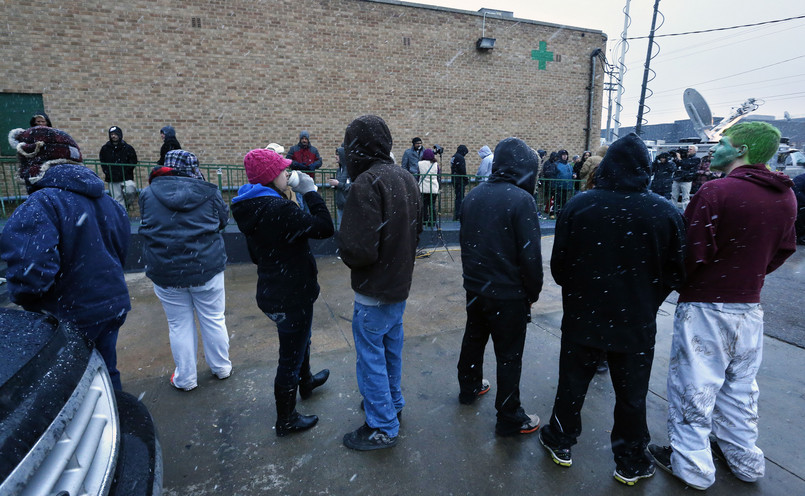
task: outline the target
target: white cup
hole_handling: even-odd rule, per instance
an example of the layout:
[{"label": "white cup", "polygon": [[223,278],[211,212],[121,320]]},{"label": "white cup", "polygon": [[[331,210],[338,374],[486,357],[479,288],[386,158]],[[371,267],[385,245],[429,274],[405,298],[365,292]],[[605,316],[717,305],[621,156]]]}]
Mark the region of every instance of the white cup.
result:
[{"label": "white cup", "polygon": [[298,172],[294,170],[295,171],[291,171],[290,177],[288,179],[288,186],[292,188],[294,188],[298,186],[299,182],[299,177]]}]

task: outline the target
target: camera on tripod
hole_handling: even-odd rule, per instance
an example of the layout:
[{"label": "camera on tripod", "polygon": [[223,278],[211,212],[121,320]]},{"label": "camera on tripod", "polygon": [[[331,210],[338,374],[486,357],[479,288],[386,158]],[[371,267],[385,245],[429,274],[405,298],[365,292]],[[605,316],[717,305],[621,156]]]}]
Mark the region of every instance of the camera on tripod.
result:
[{"label": "camera on tripod", "polygon": [[439,155],[441,159],[441,157],[444,151],[443,147],[437,144],[434,144],[433,147],[434,153]]}]

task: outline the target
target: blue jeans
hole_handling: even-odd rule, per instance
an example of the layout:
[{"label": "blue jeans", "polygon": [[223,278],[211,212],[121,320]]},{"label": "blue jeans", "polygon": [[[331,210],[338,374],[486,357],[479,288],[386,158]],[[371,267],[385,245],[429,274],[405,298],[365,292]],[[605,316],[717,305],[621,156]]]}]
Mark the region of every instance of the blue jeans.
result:
[{"label": "blue jeans", "polygon": [[127,314],[122,315],[87,327],[78,327],[77,330],[83,334],[94,343],[95,347],[101,355],[107,367],[113,386],[115,390],[122,390],[122,386],[119,372],[116,366],[117,364],[116,345],[119,329],[125,321]]},{"label": "blue jeans", "polygon": [[399,434],[399,422],[396,415],[405,405],[401,389],[402,360],[401,356],[404,336],[403,327],[403,315],[406,302],[393,303],[374,306],[364,305],[355,301],[352,326],[357,358],[356,363],[356,372],[359,389],[364,399],[366,422],[372,428],[379,429],[392,438]]},{"label": "blue jeans", "polygon": [[276,322],[279,340],[279,357],[277,371],[274,384],[276,388],[287,390],[295,388],[298,384],[300,379],[300,371],[309,351],[312,323],[313,306],[311,302],[309,306],[279,313],[266,313],[269,319]]}]

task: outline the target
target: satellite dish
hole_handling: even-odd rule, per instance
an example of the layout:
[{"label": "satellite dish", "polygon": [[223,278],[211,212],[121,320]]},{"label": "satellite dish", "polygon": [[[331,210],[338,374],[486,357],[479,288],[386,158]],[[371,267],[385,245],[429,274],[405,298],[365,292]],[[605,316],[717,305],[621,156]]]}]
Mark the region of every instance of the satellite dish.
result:
[{"label": "satellite dish", "polygon": [[683,94],[683,101],[685,109],[691,120],[694,128],[697,133],[704,141],[708,141],[709,137],[706,131],[711,129],[713,125],[713,121],[712,114],[708,105],[701,94],[696,90],[692,88],[687,88]]}]

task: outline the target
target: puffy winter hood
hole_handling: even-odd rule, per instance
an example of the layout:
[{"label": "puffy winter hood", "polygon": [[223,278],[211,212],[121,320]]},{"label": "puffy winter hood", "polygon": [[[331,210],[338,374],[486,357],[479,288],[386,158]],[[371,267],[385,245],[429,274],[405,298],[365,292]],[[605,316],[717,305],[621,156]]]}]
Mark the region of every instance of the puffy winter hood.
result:
[{"label": "puffy winter hood", "polygon": [[492,153],[491,149],[486,145],[484,145],[479,149],[478,154],[482,159],[486,157]]},{"label": "puffy winter hood", "polygon": [[104,183],[93,171],[82,165],[64,163],[57,166],[48,168],[42,178],[28,187],[29,194],[44,188],[51,187],[74,192],[92,198],[97,198],[105,194],[104,187]]},{"label": "puffy winter hood", "polygon": [[510,137],[501,141],[495,149],[491,175],[489,179],[489,183],[504,182],[515,184],[531,194],[534,192],[539,168],[539,158],[536,152],[532,149],[522,140],[518,138]]},{"label": "puffy winter hood", "polygon": [[199,179],[179,176],[163,176],[154,178],[150,186],[152,193],[157,200],[170,210],[178,212],[188,212],[194,210],[209,201],[216,195],[217,189],[215,185]]},{"label": "puffy winter hood", "polygon": [[780,172],[772,171],[768,170],[764,164],[756,164],[752,165],[739,166],[729,173],[728,177],[747,181],[772,189],[780,191],[785,191],[793,187],[794,183],[788,176]]},{"label": "puffy winter hood", "polygon": [[463,156],[465,156],[467,155],[469,151],[467,147],[464,145],[459,145],[457,149],[457,153]]},{"label": "puffy winter hood", "polygon": [[355,119],[346,129],[344,141],[347,171],[351,180],[355,181],[358,176],[376,163],[393,163],[390,153],[392,146],[392,137],[388,127],[382,118],[372,115],[365,115]]},{"label": "puffy winter hood", "polygon": [[259,184],[245,184],[238,189],[238,195],[232,199],[232,204],[259,197],[266,196],[282,197],[277,191],[272,188]]},{"label": "puffy winter hood", "polygon": [[171,126],[165,126],[160,130],[164,135],[166,141],[170,138],[175,138],[176,136],[175,129]]},{"label": "puffy winter hood", "polygon": [[595,187],[599,189],[622,191],[646,191],[649,183],[650,173],[650,159],[647,148],[642,140],[635,133],[631,133],[626,136],[614,142],[609,148],[597,169],[595,177]]}]

